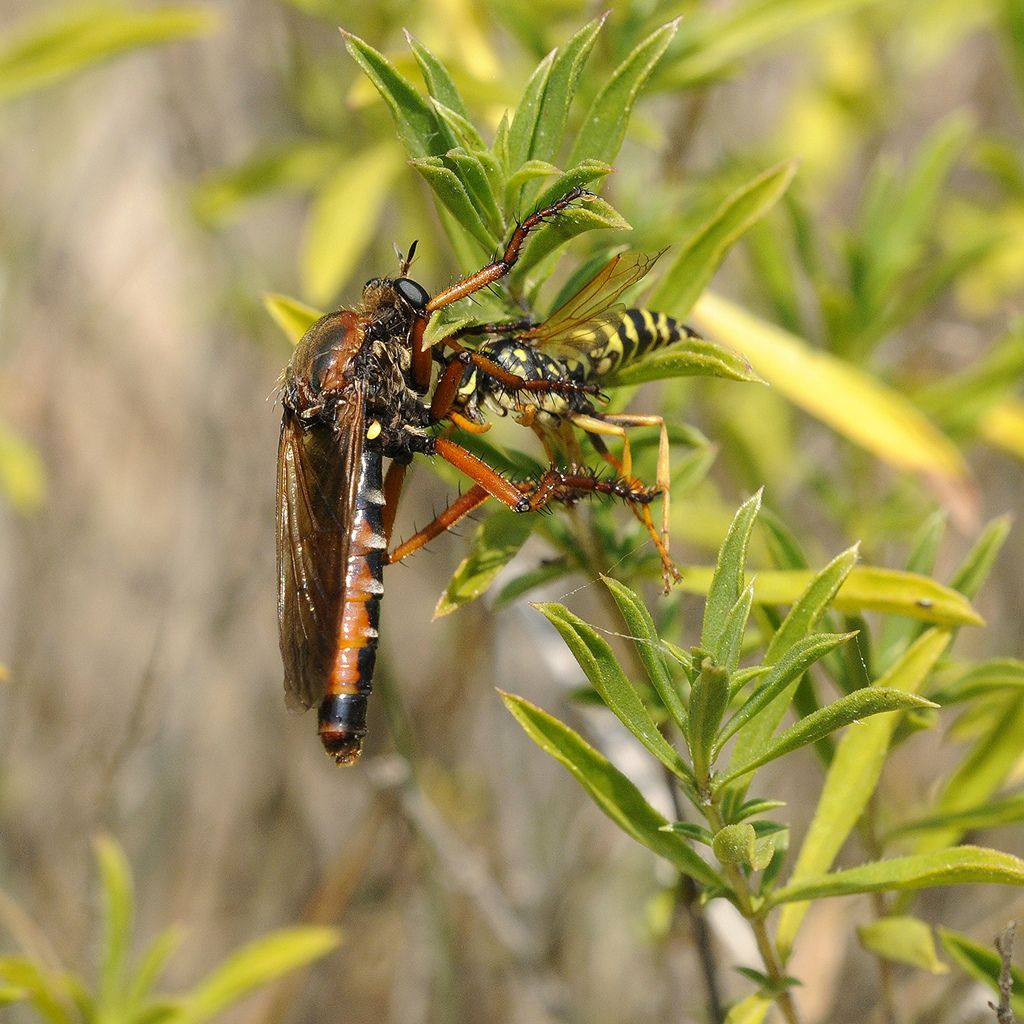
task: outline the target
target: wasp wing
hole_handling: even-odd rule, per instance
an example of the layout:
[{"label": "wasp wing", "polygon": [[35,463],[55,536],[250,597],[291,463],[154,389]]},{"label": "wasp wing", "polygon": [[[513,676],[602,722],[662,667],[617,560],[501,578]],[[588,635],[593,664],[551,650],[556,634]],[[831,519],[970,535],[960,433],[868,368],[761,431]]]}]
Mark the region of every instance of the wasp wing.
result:
[{"label": "wasp wing", "polygon": [[629,252],[616,255],[579,289],[540,324],[515,335],[521,340],[556,357],[571,357],[576,354],[587,354],[604,341],[602,327],[618,326],[626,307],[617,301],[624,292],[644,277],[665,250],[654,254]]},{"label": "wasp wing", "polygon": [[361,390],[354,388],[352,401],[339,403],[333,423],[306,424],[293,410],[285,409],[279,444],[277,487],[277,559],[279,638],[285,673],[284,682],[288,704],[308,708],[318,703],[324,694],[336,653],[338,621],[342,605],[351,520],[355,503],[363,436],[364,407]]}]

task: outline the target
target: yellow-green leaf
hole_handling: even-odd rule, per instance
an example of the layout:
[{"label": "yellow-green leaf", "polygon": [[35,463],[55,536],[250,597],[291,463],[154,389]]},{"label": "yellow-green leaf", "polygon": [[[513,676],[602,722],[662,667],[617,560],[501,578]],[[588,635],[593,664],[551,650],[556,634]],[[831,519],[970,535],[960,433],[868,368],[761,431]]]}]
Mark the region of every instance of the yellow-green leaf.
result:
[{"label": "yellow-green leaf", "polygon": [[1007,399],[989,408],[981,417],[976,426],[977,433],[986,442],[1024,460],[1024,402],[1016,399]]},{"label": "yellow-green leaf", "polygon": [[[928,577],[906,571],[861,565],[852,569],[836,594],[833,605],[838,610],[846,612],[871,611],[900,615],[940,625],[983,625],[984,621],[964,596]],[[754,601],[759,604],[789,604],[797,599],[814,577],[814,572],[807,570],[767,570],[746,578],[754,580]],[[707,594],[714,571],[708,567],[686,567],[679,588],[690,593]]]},{"label": "yellow-green leaf", "polygon": [[316,196],[307,223],[301,259],[303,290],[318,306],[331,303],[357,267],[367,247],[376,234],[380,214],[391,192],[392,183],[403,165],[398,149],[393,144],[383,144],[348,158]]},{"label": "yellow-green leaf", "polygon": [[503,508],[490,515],[474,534],[468,555],[460,563],[439,600],[434,612],[435,619],[448,615],[481,595],[493,583],[495,578],[520,549],[535,525],[535,518]]},{"label": "yellow-green leaf", "polygon": [[271,293],[264,296],[264,307],[293,344],[297,344],[312,324],[322,316],[322,312],[295,299],[283,295]]},{"label": "yellow-green leaf", "polygon": [[890,961],[906,964],[926,970],[933,974],[948,973],[949,967],[937,957],[931,927],[919,918],[894,916],[880,919],[857,927],[860,944],[869,952]]},{"label": "yellow-green leaf", "polygon": [[46,487],[46,475],[42,458],[34,447],[4,423],[0,421],[0,492],[15,511],[26,515],[39,508],[45,499]]},{"label": "yellow-green leaf", "polygon": [[110,5],[92,5],[83,10],[70,7],[59,13],[48,12],[41,18],[25,23],[9,33],[0,50],[0,100],[6,100],[55,83],[120,53],[137,48],[208,33],[218,26],[219,19],[213,10],[196,6],[169,7],[145,11]]},{"label": "yellow-green leaf", "polygon": [[974,506],[968,468],[956,446],[907,399],[865,371],[822,350],[813,349],[802,339],[753,315],[721,297],[705,292],[693,308],[693,319],[704,332],[744,355],[757,373],[791,402],[892,466],[923,474],[940,485],[954,509],[965,516]]},{"label": "yellow-green leaf", "polygon": [[183,997],[179,1013],[182,1024],[202,1024],[255,989],[268,984],[280,976],[327,954],[340,943],[340,934],[337,929],[311,926],[298,926],[279,930],[248,944],[230,956],[190,993]]},{"label": "yellow-green leaf", "polygon": [[1012,855],[993,850],[970,846],[963,846],[934,853],[915,855],[870,863],[862,866],[804,880],[776,890],[768,899],[771,906],[794,901],[811,900],[824,897],[887,891],[912,891],[924,888],[964,884],[996,884],[1024,886],[1024,861]]}]

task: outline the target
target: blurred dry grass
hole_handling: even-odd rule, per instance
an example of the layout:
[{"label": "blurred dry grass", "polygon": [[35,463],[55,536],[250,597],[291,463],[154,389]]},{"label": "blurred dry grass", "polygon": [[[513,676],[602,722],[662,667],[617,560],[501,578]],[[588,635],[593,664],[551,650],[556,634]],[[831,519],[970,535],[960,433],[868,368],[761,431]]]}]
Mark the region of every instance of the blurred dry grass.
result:
[{"label": "blurred dry grass", "polygon": [[[462,549],[451,539],[387,576],[380,683],[399,691],[419,753],[417,786],[405,785],[398,764],[383,754],[342,773],[321,755],[312,720],[286,714],[281,697],[273,582],[273,499],[277,412],[267,398],[288,352],[256,307],[261,291],[293,286],[301,204],[287,198],[253,206],[233,229],[215,237],[192,225],[187,194],[199,176],[245,156],[261,141],[295,129],[281,95],[282,68],[295,32],[346,59],[335,36],[279,6],[224,0],[224,30],[206,40],[142,53],[7,108],[0,186],[5,264],[0,315],[0,396],[6,417],[37,445],[48,470],[48,498],[37,515],[0,514],[0,651],[11,669],[3,694],[2,884],[32,915],[70,967],[88,963],[93,889],[89,838],[107,828],[124,842],[137,872],[144,936],[175,919],[190,929],[172,974],[184,981],[257,932],[302,918],[341,922],[348,942],[302,982],[237,1010],[231,1020],[488,1022],[684,1020],[700,984],[684,926],[660,947],[644,938],[652,859],[613,830],[556,764],[538,755],[501,709],[491,687],[506,686],[552,708],[575,671],[566,653],[527,606],[493,617],[479,606],[432,625],[430,611]],[[704,120],[701,147],[713,155],[767,125],[794,69],[779,61],[720,90]],[[844,908],[826,907],[804,945],[829,952],[811,973],[805,999],[825,1020],[865,1020],[851,994],[875,983],[842,966],[850,936]],[[986,647],[1021,654],[1019,616],[1024,604],[1018,543],[981,605],[995,623]],[[932,104],[987,103],[983,49],[965,56]],[[991,512],[1021,504],[1021,480],[996,458],[978,467]],[[424,521],[443,487],[421,470],[402,518]],[[370,753],[392,749],[383,698],[372,711]],[[726,920],[717,930],[724,963],[746,952]],[[777,779],[796,816],[811,779]],[[10,4],[5,21],[32,7]],[[907,790],[928,786],[916,773]]]}]

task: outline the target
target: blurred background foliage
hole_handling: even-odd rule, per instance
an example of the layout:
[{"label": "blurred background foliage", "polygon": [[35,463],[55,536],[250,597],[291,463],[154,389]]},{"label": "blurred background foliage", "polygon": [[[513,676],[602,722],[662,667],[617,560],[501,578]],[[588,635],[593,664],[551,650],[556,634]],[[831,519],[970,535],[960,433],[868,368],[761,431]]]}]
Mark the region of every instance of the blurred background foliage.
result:
[{"label": "blurred background foliage", "polygon": [[[346,50],[337,25],[369,42],[419,87],[422,71],[403,31],[443,61],[488,143],[539,63],[603,11],[571,0],[354,4],[345,0],[62,8],[16,0],[5,7],[0,48],[0,128],[8,142],[0,182],[0,440],[3,734],[0,862],[7,932],[26,912],[67,971],[90,974],[91,836],[106,828],[126,845],[140,886],[139,933],[148,942],[177,920],[190,930],[168,967],[168,988],[180,992],[251,937],[291,922],[345,925],[346,943],[309,974],[294,975],[229,1019],[321,1020],[324,1005],[353,1021],[700,1019],[691,931],[666,895],[674,886],[517,733],[491,689],[497,684],[552,708],[583,680],[552,628],[522,602],[493,613],[478,602],[435,624],[429,618],[467,543],[450,537],[388,576],[372,755],[343,777],[319,753],[310,721],[283,713],[273,618],[273,460],[278,414],[266,400],[290,347],[262,308],[264,293],[285,293],[321,309],[354,300],[364,279],[394,268],[393,245],[421,239],[415,277],[436,290],[481,253],[452,250],[421,175],[406,163],[389,111]],[[633,231],[578,239],[537,301],[547,308],[571,269],[611,244],[676,251],[759,173],[795,158],[799,170],[779,204],[746,232],[691,315],[704,332],[738,349],[771,388],[699,378],[644,392],[636,404],[697,425],[682,456],[672,535],[682,563],[709,563],[741,498],[766,484],[765,511],[789,529],[752,537],[751,562],[760,566],[791,535],[816,567],[857,538],[867,563],[918,568],[975,596],[956,571],[983,524],[1021,505],[1024,446],[1024,145],[1024,14],[1018,0],[648,2],[616,4],[596,38],[571,111],[570,133],[631,49],[674,20],[601,192]],[[1014,800],[1024,725],[1011,683],[1023,652],[1024,550],[1002,520],[987,531],[992,578],[975,600],[989,627],[964,634],[949,679],[979,663],[1003,690],[961,714],[941,747],[936,729],[896,753],[885,783],[887,806],[967,815],[958,833],[1021,820]],[[850,907],[833,901],[812,914],[793,963],[806,1020],[863,1020],[878,985],[848,929]],[[976,1020],[962,973],[943,977],[896,973],[906,1018]],[[1015,912],[1002,891],[965,900],[949,889],[925,900],[927,912],[983,941]],[[567,710],[656,803],[662,782],[600,712]],[[798,830],[817,798],[816,775],[789,764],[769,780]],[[408,489],[397,532],[426,521],[452,488],[421,469]],[[708,916],[722,965],[756,962],[721,900]],[[640,544],[617,510],[594,510],[611,563]],[[604,613],[591,586],[569,602],[592,622]],[[546,548],[530,543],[514,566],[534,570]],[[910,629],[886,626],[890,652],[913,639]],[[994,844],[1021,853],[1019,830],[1003,828]],[[1002,802],[986,816],[968,812],[996,794]],[[746,984],[722,967],[727,995]]]}]

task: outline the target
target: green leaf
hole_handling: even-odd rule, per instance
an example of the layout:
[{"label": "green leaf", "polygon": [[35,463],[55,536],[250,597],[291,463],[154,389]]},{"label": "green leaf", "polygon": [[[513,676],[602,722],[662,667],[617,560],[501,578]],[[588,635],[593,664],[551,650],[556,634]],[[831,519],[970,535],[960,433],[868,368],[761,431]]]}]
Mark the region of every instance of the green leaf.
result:
[{"label": "green leaf", "polygon": [[473,202],[474,208],[480,211],[490,235],[495,239],[504,234],[504,220],[497,204],[488,170],[477,155],[469,152],[460,147],[449,151],[445,159],[454,166],[457,175],[464,184]]},{"label": "green leaf", "polygon": [[610,709],[639,741],[672,772],[679,778],[689,781],[692,777],[690,770],[678,753],[663,736],[630,681],[626,677],[618,663],[610,646],[595,629],[560,604],[546,603],[535,606],[555,627],[573,654],[586,676]]},{"label": "green leaf", "polygon": [[635,100],[676,33],[680,21],[676,19],[655,31],[638,45],[615,71],[594,100],[586,116],[573,148],[570,165],[590,158],[612,163],[620,149]]},{"label": "green leaf", "polygon": [[134,916],[134,895],[130,868],[123,851],[110,836],[99,836],[94,841],[94,849],[100,875],[103,904],[103,934],[101,945],[97,1004],[104,1012],[112,1012],[119,1008],[125,975],[127,959],[131,947]]},{"label": "green leaf", "polygon": [[468,122],[469,115],[464,102],[447,68],[425,47],[416,40],[408,30],[404,30],[406,40],[414,55],[431,97]]},{"label": "green leaf", "polygon": [[751,583],[744,589],[726,617],[717,646],[712,652],[715,661],[723,667],[730,676],[737,670],[747,624],[753,600],[753,584]]},{"label": "green leaf", "polygon": [[921,473],[942,489],[944,498],[964,516],[975,504],[968,469],[958,448],[907,399],[865,371],[826,352],[812,348],[801,339],[706,291],[695,305],[692,316],[700,330],[731,347],[748,359],[756,373],[788,400],[853,442],[898,469]]},{"label": "green leaf", "polygon": [[945,683],[941,688],[930,695],[943,706],[1005,691],[1015,691],[1024,689],[1024,661],[1010,658],[1000,658],[986,661],[972,667]]},{"label": "green leaf", "polygon": [[748,774],[758,767],[819,739],[853,722],[875,715],[894,711],[937,706],[931,701],[899,690],[873,686],[845,696],[802,719],[769,743],[761,753],[733,767],[716,784],[721,787]]},{"label": "green leaf", "polygon": [[58,974],[45,971],[27,957],[0,956],[0,980],[13,988],[24,992],[26,999],[43,1019],[53,1024],[79,1024],[80,1015],[73,1011],[73,1005],[67,988]]},{"label": "green leaf", "polygon": [[[934,813],[938,815],[951,815],[976,808],[988,800],[1005,782],[1020,760],[1020,753],[1024,736],[1024,702],[1010,698],[997,704],[989,725],[957,768],[944,782],[934,807]],[[952,827],[945,831],[937,830],[921,833],[915,848],[921,852],[939,849],[957,842],[963,833],[958,827]]]},{"label": "green leaf", "polygon": [[149,11],[133,10],[112,5],[99,5],[75,11],[73,7],[59,13],[49,12],[41,18],[24,21],[8,34],[0,51],[0,101],[11,99],[56,83],[121,53],[142,47],[207,34],[219,26],[220,18],[210,9],[193,6],[166,7]]},{"label": "green leaf", "polygon": [[725,1024],[763,1024],[768,1013],[775,1004],[774,999],[768,995],[758,992],[733,1005],[730,1009],[725,1020]]},{"label": "green leaf", "polygon": [[724,881],[678,836],[661,831],[667,822],[644,798],[637,788],[621,772],[570,728],[517,695],[502,693],[502,698],[509,710],[534,742],[566,767],[580,783],[603,812],[627,834],[673,864],[678,870],[706,886],[724,889]]},{"label": "green leaf", "polygon": [[963,846],[937,852],[879,861],[826,875],[809,878],[776,890],[767,900],[772,907],[786,903],[862,893],[893,891],[913,891],[925,888],[964,884],[997,884],[1024,886],[1024,861],[1006,853],[970,846]]},{"label": "green leaf", "polygon": [[340,171],[329,179],[317,195],[308,217],[301,257],[301,269],[304,291],[316,305],[330,304],[359,265],[365,250],[377,234],[380,215],[391,195],[393,182],[402,166],[393,145],[385,144],[362,152],[346,159]]},{"label": "green leaf", "polygon": [[499,573],[518,552],[536,525],[533,517],[502,508],[490,515],[476,530],[470,544],[470,551],[456,569],[434,611],[434,620],[447,615],[480,596],[490,587]]},{"label": "green leaf", "polygon": [[688,313],[736,240],[775,205],[785,192],[796,172],[796,161],[788,161],[762,172],[748,183],[730,194],[707,222],[703,224],[681,249],[648,302],[651,306],[681,317]]},{"label": "green leaf", "polygon": [[[828,870],[874,794],[898,719],[891,716],[876,718],[850,731],[839,741],[828,771],[822,793],[793,869],[791,883],[798,884],[805,878],[819,875]],[[948,647],[951,635],[947,630],[931,629],[917,640],[877,682],[877,686],[912,693],[917,692]],[[808,906],[797,903],[784,909],[777,925],[776,942],[782,956],[788,956]]]},{"label": "green leaf", "polygon": [[716,753],[740,728],[770,705],[778,695],[797,682],[810,666],[843,643],[857,635],[856,631],[842,634],[817,633],[809,635],[796,642],[775,665],[769,667],[767,678],[754,691],[731,718],[719,737]]},{"label": "green leaf", "polygon": [[400,139],[409,155],[415,159],[442,155],[456,144],[450,130],[434,109],[383,55],[355,36],[342,30],[346,47],[382,97],[391,111]]},{"label": "green leaf", "polygon": [[184,935],[183,930],[177,927],[170,927],[162,932],[156,937],[143,954],[132,973],[125,1000],[126,1006],[131,1010],[143,1005],[162,975],[170,958],[180,945]]},{"label": "green leaf", "polygon": [[970,599],[975,597],[988,577],[1003,546],[1013,523],[1013,519],[1009,514],[995,518],[987,525],[950,581],[950,586]]},{"label": "green leaf", "polygon": [[336,928],[297,926],[276,931],[244,946],[229,957],[202,982],[183,998],[180,1011],[182,1024],[200,1024],[210,1019],[257,988],[267,985],[284,974],[324,956],[339,945],[341,935]]},{"label": "green leaf", "polygon": [[687,338],[637,360],[627,363],[603,381],[610,387],[635,385],[656,380],[680,377],[711,376],[740,382],[763,383],[744,358],[717,343],[701,338]]},{"label": "green leaf", "polygon": [[46,470],[42,459],[37,449],[0,420],[0,492],[15,511],[23,515],[28,515],[38,510],[44,502],[46,494]]},{"label": "green leaf", "polygon": [[906,964],[926,970],[933,974],[946,974],[950,968],[937,957],[931,927],[919,918],[903,916],[887,917],[859,926],[857,930],[860,943],[869,952],[889,961]]},{"label": "green leaf", "polygon": [[497,238],[483,222],[463,183],[455,173],[437,156],[410,160],[410,164],[421,174],[431,187],[435,195],[454,217],[463,233],[469,233],[479,244],[483,252],[490,252],[497,246]]},{"label": "green leaf", "polygon": [[496,610],[509,604],[532,590],[569,575],[576,567],[566,558],[559,558],[544,561],[536,568],[521,574],[505,585],[493,599],[492,608]]},{"label": "green leaf", "polygon": [[[836,593],[833,603],[836,610],[846,613],[870,611],[904,616],[943,626],[984,625],[984,621],[963,595],[929,578],[902,571],[868,566],[859,566],[852,569]],[[756,604],[782,605],[794,602],[814,579],[812,571],[770,570],[760,572],[750,578],[754,581],[754,600]],[[708,593],[714,571],[708,567],[688,566],[683,572],[683,579],[677,588],[685,592],[699,594]],[[856,552],[855,548],[838,557],[845,558]]]},{"label": "green leaf", "polygon": [[514,170],[533,157],[534,136],[541,111],[544,94],[557,51],[553,50],[547,54],[534,71],[526,85],[513,114],[508,137],[509,167]]},{"label": "green leaf", "polygon": [[696,824],[684,821],[677,821],[662,826],[662,831],[670,832],[687,838],[711,848],[714,838],[709,830]]},{"label": "green leaf", "polygon": [[999,800],[987,801],[962,811],[953,811],[910,819],[887,831],[884,838],[886,842],[927,831],[940,831],[964,834],[1024,821],[1024,793]]},{"label": "green leaf", "polygon": [[[999,994],[1002,965],[1001,957],[995,950],[977,943],[964,934],[940,927],[938,933],[941,944],[948,955],[966,972],[977,980],[986,985],[995,993]],[[1024,1015],[1024,971],[1011,964],[1011,1009],[1018,1017]]]},{"label": "green leaf", "polygon": [[662,647],[652,618],[646,606],[636,593],[617,580],[602,575],[601,579],[612,595],[619,609],[638,655],[644,666],[651,683],[663,705],[681,729],[685,730],[687,713],[677,688],[665,664],[662,654]]},{"label": "green leaf", "polygon": [[245,201],[264,194],[289,190],[306,190],[322,181],[350,155],[335,142],[311,141],[303,140],[261,151],[241,164],[206,176],[192,194],[192,206],[198,218],[206,224],[220,224],[230,219]]},{"label": "green leaf", "polygon": [[728,532],[720,548],[713,577],[708,590],[705,605],[701,637],[701,645],[705,650],[714,651],[718,646],[730,611],[736,603],[744,589],[744,571],[749,538],[761,504],[763,491],[759,490],[739,508],[733,519]]},{"label": "green leaf", "polygon": [[563,140],[570,106],[575,95],[580,72],[608,15],[604,14],[582,28],[558,51],[548,76],[534,130],[530,152],[533,158],[545,161],[555,161]]},{"label": "green leaf", "polygon": [[311,326],[324,315],[322,312],[297,300],[280,294],[269,293],[264,296],[264,307],[293,344],[297,343]]},{"label": "green leaf", "polygon": [[729,694],[729,674],[708,658],[703,658],[699,673],[692,685],[688,707],[689,719],[686,733],[693,762],[693,772],[702,787],[706,782],[714,761],[715,741],[720,723],[728,704]]}]

